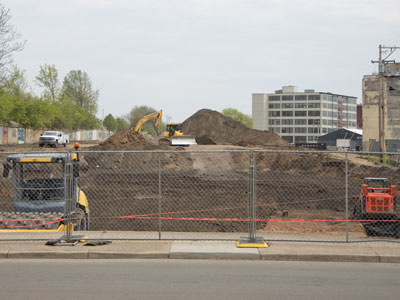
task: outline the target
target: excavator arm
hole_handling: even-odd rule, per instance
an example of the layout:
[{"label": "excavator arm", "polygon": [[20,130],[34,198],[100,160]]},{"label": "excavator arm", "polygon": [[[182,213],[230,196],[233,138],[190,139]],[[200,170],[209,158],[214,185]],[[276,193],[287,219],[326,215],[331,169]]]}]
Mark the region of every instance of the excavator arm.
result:
[{"label": "excavator arm", "polygon": [[161,112],[156,112],[145,116],[139,120],[134,130],[134,132],[139,133],[141,130],[141,126],[146,122],[152,119],[156,118],[155,126],[158,127],[159,124],[162,117],[162,110],[159,111]]}]

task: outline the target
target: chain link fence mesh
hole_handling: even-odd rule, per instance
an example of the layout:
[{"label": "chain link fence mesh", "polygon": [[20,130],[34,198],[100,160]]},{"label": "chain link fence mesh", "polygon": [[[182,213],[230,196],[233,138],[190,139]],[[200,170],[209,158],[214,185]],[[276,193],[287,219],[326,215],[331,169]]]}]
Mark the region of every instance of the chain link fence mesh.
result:
[{"label": "chain link fence mesh", "polygon": [[[397,156],[388,156],[386,164],[382,165],[379,156],[364,153],[280,151],[128,151],[102,152],[84,151],[79,152],[79,170],[74,168],[74,194],[80,195],[79,188],[88,199],[88,208],[83,205],[82,198],[74,197],[72,211],[74,230],[84,230],[92,238],[123,239],[226,239],[233,240],[255,234],[269,240],[312,241],[334,241],[397,240],[399,236],[399,206],[391,185],[400,186],[400,174],[395,163]],[[65,200],[66,182],[65,167],[62,160],[53,163],[32,161],[16,167],[8,158],[16,153],[0,153],[0,172],[10,174],[0,180],[1,240],[12,239],[47,239],[61,236],[62,232],[48,232],[56,229],[65,222],[66,209]],[[378,191],[382,195],[362,196],[364,178],[387,178],[387,187]],[[55,154],[47,153],[48,157],[56,158]],[[6,232],[12,229],[20,232]],[[67,153],[57,152],[61,156]]]}]

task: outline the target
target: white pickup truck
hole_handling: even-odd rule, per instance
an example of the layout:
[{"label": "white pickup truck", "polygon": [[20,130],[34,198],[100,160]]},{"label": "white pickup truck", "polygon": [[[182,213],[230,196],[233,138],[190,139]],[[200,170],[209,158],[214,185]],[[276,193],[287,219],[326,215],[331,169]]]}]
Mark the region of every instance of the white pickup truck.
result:
[{"label": "white pickup truck", "polygon": [[44,147],[42,146],[48,145],[53,147],[57,147],[59,145],[63,145],[65,148],[69,141],[69,136],[65,134],[61,131],[47,131],[42,134],[41,135],[39,139],[39,147]]}]

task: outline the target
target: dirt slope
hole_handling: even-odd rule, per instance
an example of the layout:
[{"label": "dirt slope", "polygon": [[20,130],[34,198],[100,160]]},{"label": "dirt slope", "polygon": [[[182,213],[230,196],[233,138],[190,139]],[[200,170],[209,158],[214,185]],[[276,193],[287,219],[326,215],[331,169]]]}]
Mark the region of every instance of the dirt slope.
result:
[{"label": "dirt slope", "polygon": [[208,141],[209,144],[233,145],[242,146],[279,147],[284,147],[289,145],[276,134],[271,132],[251,129],[239,122],[235,121],[230,118],[223,115],[219,112],[207,109],[202,109],[183,122],[182,127],[184,133],[192,135],[199,141]]}]

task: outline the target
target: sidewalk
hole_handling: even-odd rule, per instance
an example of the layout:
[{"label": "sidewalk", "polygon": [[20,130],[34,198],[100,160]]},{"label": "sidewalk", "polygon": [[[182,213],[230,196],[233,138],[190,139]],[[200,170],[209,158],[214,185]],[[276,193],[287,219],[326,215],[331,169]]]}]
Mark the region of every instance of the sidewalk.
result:
[{"label": "sidewalk", "polygon": [[95,246],[84,246],[81,242],[74,246],[47,246],[44,241],[23,241],[19,242],[0,241],[0,258],[7,259],[134,259],[191,259],[262,260],[287,261],[313,261],[354,262],[369,262],[400,263],[400,243],[394,242],[366,242],[354,243],[276,242],[269,242],[269,248],[237,248],[235,241],[162,241],[114,241],[110,244]]}]

